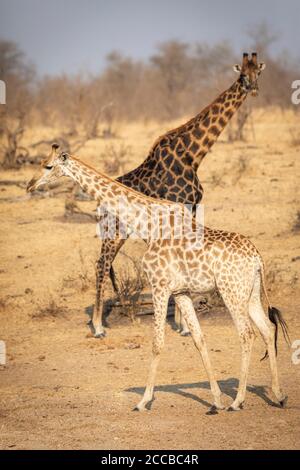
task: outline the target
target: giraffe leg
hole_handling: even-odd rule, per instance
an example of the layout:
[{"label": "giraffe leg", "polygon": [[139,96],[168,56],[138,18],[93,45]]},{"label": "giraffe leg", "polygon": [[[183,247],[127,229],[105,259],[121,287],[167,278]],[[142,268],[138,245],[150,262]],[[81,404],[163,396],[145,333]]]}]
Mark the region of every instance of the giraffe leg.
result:
[{"label": "giraffe leg", "polygon": [[96,297],[95,306],[92,318],[92,323],[94,330],[94,335],[97,339],[105,336],[105,331],[103,325],[103,316],[104,294],[105,288],[107,285],[108,279],[108,275],[111,274],[112,267],[112,263],[116,256],[119,250],[126,240],[117,238],[113,240],[111,239],[104,239],[102,243],[100,256],[97,262],[96,275]]},{"label": "giraffe leg", "polygon": [[241,352],[242,356],[241,361],[241,368],[239,384],[237,396],[231,405],[228,410],[231,411],[236,411],[241,409],[244,401],[245,401],[248,374],[249,370],[251,355],[253,343],[255,336],[251,323],[248,319],[244,318],[243,320],[240,320],[237,326],[241,347]]},{"label": "giraffe leg", "polygon": [[174,318],[175,316],[175,322],[177,326],[177,332],[181,334],[183,336],[188,336],[190,333],[189,329],[185,320],[183,316],[177,303],[175,303],[175,313]]},{"label": "giraffe leg", "polygon": [[165,326],[168,303],[170,293],[165,289],[156,289],[153,293],[154,315],[155,326],[154,327],[154,334],[152,350],[152,358],[146,388],[142,399],[134,409],[134,410],[141,411],[145,409],[147,405],[151,402],[153,398],[155,378],[160,358],[160,355],[164,345]]},{"label": "giraffe leg", "polygon": [[226,284],[220,281],[216,283],[220,293],[232,317],[238,332],[241,348],[241,365],[239,385],[237,396],[229,408],[228,411],[235,411],[240,410],[245,399],[248,373],[250,362],[253,343],[255,335],[250,319],[248,309],[249,298],[253,281],[251,274],[246,271],[244,273],[240,272],[240,277],[238,277],[238,273],[235,273],[238,279],[250,282],[245,283],[247,288],[243,289],[243,283],[238,284],[235,278],[230,284],[229,280]]},{"label": "giraffe leg", "polygon": [[204,366],[209,379],[211,390],[214,400],[214,402],[210,412],[210,414],[216,413],[218,409],[225,409],[221,401],[221,391],[217,382],[215,379],[210,360],[205,340],[197,317],[194,308],[192,300],[186,295],[177,295],[175,299],[186,321],[188,327],[191,333],[194,343],[201,355]]},{"label": "giraffe leg", "polygon": [[256,278],[249,304],[249,313],[252,320],[260,332],[266,345],[269,357],[272,381],[271,383],[271,387],[274,394],[279,403],[283,406],[287,400],[287,396],[282,391],[279,384],[275,346],[275,328],[265,313],[261,303],[260,286],[261,282],[260,275]]}]

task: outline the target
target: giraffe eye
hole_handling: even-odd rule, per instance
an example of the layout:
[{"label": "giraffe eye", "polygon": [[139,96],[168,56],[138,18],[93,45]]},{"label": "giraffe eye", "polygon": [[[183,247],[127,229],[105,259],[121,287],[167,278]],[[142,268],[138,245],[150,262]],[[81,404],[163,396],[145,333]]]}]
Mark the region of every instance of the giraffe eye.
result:
[{"label": "giraffe eye", "polygon": [[48,165],[45,167],[47,170],[51,170],[53,167],[54,166]]}]

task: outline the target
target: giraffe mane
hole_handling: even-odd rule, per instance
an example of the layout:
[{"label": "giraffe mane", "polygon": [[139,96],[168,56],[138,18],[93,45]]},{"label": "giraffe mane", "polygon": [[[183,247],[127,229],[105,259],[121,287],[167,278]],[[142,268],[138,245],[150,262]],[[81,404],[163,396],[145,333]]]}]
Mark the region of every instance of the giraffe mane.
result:
[{"label": "giraffe mane", "polygon": [[90,165],[84,162],[77,157],[73,156],[74,155],[69,154],[69,158],[79,163],[87,168],[91,170],[98,175],[105,178],[110,182],[115,185],[134,195],[149,202],[151,201],[156,204],[160,204],[168,206],[184,206],[184,204],[177,202],[170,201],[166,199],[157,199],[153,197],[144,194],[138,191],[127,186],[113,178],[101,172]]}]

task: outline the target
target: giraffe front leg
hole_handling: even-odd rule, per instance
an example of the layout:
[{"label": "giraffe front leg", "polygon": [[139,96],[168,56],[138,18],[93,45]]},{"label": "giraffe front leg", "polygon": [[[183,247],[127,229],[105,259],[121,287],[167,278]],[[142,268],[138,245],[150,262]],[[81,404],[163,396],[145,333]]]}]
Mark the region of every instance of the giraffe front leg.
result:
[{"label": "giraffe front leg", "polygon": [[104,338],[106,334],[103,325],[103,307],[104,303],[103,299],[104,295],[105,287],[107,283],[107,273],[103,268],[103,260],[101,256],[97,263],[96,280],[96,299],[92,317],[89,321],[88,324],[93,331],[95,338]]},{"label": "giraffe front leg", "polygon": [[[96,273],[96,295],[95,306],[91,322],[94,332],[95,338],[103,338],[106,334],[103,326],[104,300],[104,294],[112,268],[112,263],[121,246],[122,246],[126,240],[122,239],[109,240],[103,239],[100,256],[97,262]],[[117,286],[113,285],[114,289]]]},{"label": "giraffe front leg", "polygon": [[246,267],[245,269],[231,269],[232,280],[226,282],[222,279],[217,277],[217,287],[232,318],[238,333],[241,347],[241,365],[238,392],[228,411],[236,411],[241,410],[245,399],[248,375],[250,363],[252,348],[255,335],[249,315],[249,298],[251,294],[251,290],[253,285],[253,270]]},{"label": "giraffe front leg", "polygon": [[152,350],[152,358],[146,388],[142,399],[133,410],[140,411],[144,411],[153,399],[155,378],[160,358],[160,355],[164,345],[165,326],[169,296],[170,294],[164,289],[156,289],[155,294],[153,291],[154,317],[155,324],[154,327],[154,334]]}]

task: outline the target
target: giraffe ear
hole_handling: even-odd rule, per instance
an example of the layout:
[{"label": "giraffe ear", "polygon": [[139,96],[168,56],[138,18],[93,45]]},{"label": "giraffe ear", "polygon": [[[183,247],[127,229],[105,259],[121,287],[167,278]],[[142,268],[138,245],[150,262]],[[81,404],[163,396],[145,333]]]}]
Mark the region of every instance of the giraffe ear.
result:
[{"label": "giraffe ear", "polygon": [[63,162],[66,162],[67,161],[69,156],[67,152],[62,152],[60,156],[60,160]]},{"label": "giraffe ear", "polygon": [[266,64],[264,62],[260,62],[262,63],[259,63],[259,67],[260,71],[262,71],[266,68]]},{"label": "giraffe ear", "polygon": [[233,67],[233,70],[237,73],[241,73],[241,69],[242,70],[240,65],[239,64],[235,64]]}]

